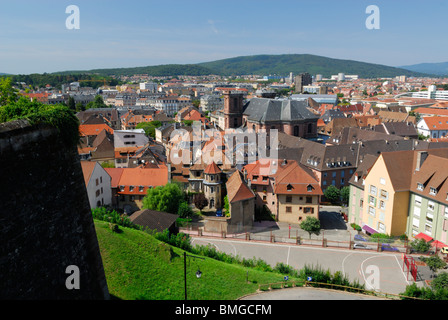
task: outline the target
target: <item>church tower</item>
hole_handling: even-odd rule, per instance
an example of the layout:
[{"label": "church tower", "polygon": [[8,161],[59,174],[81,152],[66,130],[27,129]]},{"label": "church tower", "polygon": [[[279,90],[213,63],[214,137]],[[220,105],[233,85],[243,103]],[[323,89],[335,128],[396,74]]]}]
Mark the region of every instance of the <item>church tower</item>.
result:
[{"label": "church tower", "polygon": [[225,129],[234,128],[238,128],[242,126],[243,118],[242,120],[243,108],[243,93],[231,93],[230,91],[224,93],[224,107]]}]

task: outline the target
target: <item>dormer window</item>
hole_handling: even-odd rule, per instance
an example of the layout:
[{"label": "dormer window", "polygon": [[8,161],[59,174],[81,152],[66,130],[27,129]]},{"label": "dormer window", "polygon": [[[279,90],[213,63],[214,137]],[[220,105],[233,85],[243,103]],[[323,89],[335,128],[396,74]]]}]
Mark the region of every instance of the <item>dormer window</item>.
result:
[{"label": "dormer window", "polygon": [[120,188],[119,186],[120,192],[124,192],[125,187],[124,186],[120,186]]},{"label": "dormer window", "polygon": [[135,188],[134,186],[130,186],[129,189],[130,192],[133,192]]},{"label": "dormer window", "polygon": [[424,190],[424,185],[420,183],[418,183],[417,186],[417,190],[422,191]]},{"label": "dormer window", "polygon": [[307,188],[307,192],[312,192],[314,188],[310,185],[308,185]]},{"label": "dormer window", "polygon": [[253,181],[257,181],[258,178],[259,177],[254,175],[253,177]]},{"label": "dormer window", "polygon": [[436,195],[437,193],[437,189],[432,187],[430,189],[430,195]]},{"label": "dormer window", "polygon": [[291,184],[288,184],[287,187],[287,191],[292,191],[293,187]]},{"label": "dormer window", "polygon": [[141,192],[139,193],[144,192],[144,187],[143,186],[139,186],[139,192]]}]

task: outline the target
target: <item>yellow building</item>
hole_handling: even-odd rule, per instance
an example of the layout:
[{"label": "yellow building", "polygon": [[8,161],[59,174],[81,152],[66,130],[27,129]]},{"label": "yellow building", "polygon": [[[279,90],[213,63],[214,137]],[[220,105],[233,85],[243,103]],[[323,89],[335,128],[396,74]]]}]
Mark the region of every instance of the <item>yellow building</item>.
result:
[{"label": "yellow building", "polygon": [[364,209],[361,219],[361,225],[364,230],[369,233],[383,233],[394,236],[404,235],[406,229],[409,204],[409,196],[410,192],[409,188],[412,176],[414,161],[414,151],[400,151],[398,152],[390,152],[381,154],[371,169],[365,180],[365,186],[363,202]]}]

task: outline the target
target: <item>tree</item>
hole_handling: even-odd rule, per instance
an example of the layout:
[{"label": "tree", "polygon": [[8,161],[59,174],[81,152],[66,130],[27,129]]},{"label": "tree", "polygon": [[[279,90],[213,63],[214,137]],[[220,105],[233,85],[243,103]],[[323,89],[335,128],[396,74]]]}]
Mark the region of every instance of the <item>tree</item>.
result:
[{"label": "tree", "polygon": [[350,187],[348,186],[344,186],[340,191],[341,198],[343,203],[346,204],[350,203],[349,202],[350,194]]},{"label": "tree", "polygon": [[324,195],[326,199],[327,199],[333,204],[339,203],[341,195],[341,194],[340,190],[336,187],[332,185],[330,185],[325,191]]},{"label": "tree", "polygon": [[437,270],[444,268],[446,265],[446,264],[440,257],[436,256],[430,256],[432,257],[424,258],[423,260],[434,274],[435,272],[436,274]]},{"label": "tree", "polygon": [[2,106],[16,102],[18,99],[18,90],[14,88],[13,87],[11,78],[0,78],[0,106]]},{"label": "tree", "polygon": [[230,217],[230,207],[228,197],[228,196],[227,194],[224,198],[224,208],[223,212],[224,216],[229,217]]},{"label": "tree", "polygon": [[424,253],[428,251],[429,251],[430,247],[432,246],[423,239],[414,239],[410,244],[411,248],[415,251],[420,253]]},{"label": "tree", "polygon": [[207,205],[208,207],[208,201],[204,194],[203,193],[199,193],[194,196],[194,201],[193,201],[197,209],[199,209],[201,212]]},{"label": "tree", "polygon": [[177,184],[173,183],[169,183],[164,186],[161,186],[154,188],[148,190],[147,194],[143,200],[143,208],[146,209],[159,211],[166,212],[174,214],[178,214],[179,204],[183,201],[184,197],[183,193],[181,189]]},{"label": "tree", "polygon": [[68,99],[67,106],[68,106],[70,110],[75,111],[76,111],[76,104],[74,98],[71,96],[70,95]]},{"label": "tree", "polygon": [[308,217],[300,224],[300,228],[309,233],[310,238],[311,240],[311,235],[314,234],[319,235],[321,227],[320,222],[317,218],[313,217]]},{"label": "tree", "polygon": [[103,98],[101,95],[97,95],[94,100],[94,101],[89,102],[86,107],[86,109],[104,108],[108,108],[108,107],[104,102]]},{"label": "tree", "polygon": [[193,211],[189,205],[186,201],[182,201],[179,206],[178,213],[179,217],[182,218],[191,218],[193,215]]},{"label": "tree", "polygon": [[446,272],[442,272],[431,282],[431,286],[433,290],[444,289],[448,289],[448,273]]}]

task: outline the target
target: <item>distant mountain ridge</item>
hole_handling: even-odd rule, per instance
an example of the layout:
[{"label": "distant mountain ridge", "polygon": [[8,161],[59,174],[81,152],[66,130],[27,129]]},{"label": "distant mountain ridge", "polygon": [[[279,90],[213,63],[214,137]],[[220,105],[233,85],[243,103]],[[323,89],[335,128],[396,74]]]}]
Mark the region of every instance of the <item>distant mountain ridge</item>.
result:
[{"label": "distant mountain ridge", "polygon": [[415,72],[429,73],[435,75],[444,76],[448,75],[448,62],[443,62],[439,63],[423,63],[412,65],[398,67]]},{"label": "distant mountain ridge", "polygon": [[243,56],[232,58],[194,64],[173,64],[153,66],[126,68],[97,69],[86,71],[72,71],[58,72],[53,74],[69,74],[92,73],[104,76],[121,75],[148,74],[154,76],[169,76],[186,75],[197,76],[214,75],[231,76],[255,74],[258,75],[274,75],[289,76],[290,72],[297,74],[307,72],[313,75],[320,74],[325,77],[341,73],[358,75],[362,78],[369,78],[392,77],[403,75],[410,77],[411,76],[424,77],[435,75],[383,65],[347,60],[335,59],[321,56],[306,54],[285,54],[283,55],[265,55]]}]

